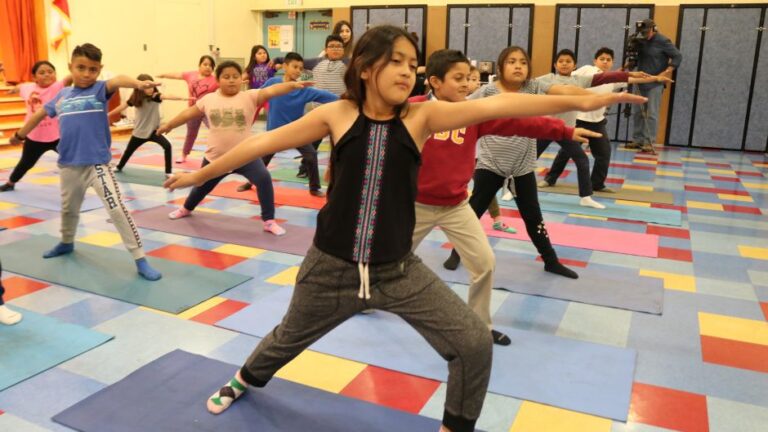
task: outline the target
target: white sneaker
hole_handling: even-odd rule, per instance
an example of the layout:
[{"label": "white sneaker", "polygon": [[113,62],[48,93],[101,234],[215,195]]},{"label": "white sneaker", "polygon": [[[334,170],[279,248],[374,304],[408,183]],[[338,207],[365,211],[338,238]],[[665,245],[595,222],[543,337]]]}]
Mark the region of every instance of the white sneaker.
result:
[{"label": "white sneaker", "polygon": [[189,216],[192,212],[188,210],[182,206],[168,214],[169,219],[175,220]]},{"label": "white sneaker", "polygon": [[545,180],[542,180],[537,183],[537,187],[544,188],[552,186]]},{"label": "white sneaker", "polygon": [[21,321],[23,317],[21,313],[14,311],[10,309],[7,306],[3,305],[0,308],[0,324],[7,325],[13,325]]},{"label": "white sneaker", "polygon": [[590,207],[598,209],[606,209],[605,205],[593,200],[591,196],[587,196],[581,198],[579,203],[581,206]]}]

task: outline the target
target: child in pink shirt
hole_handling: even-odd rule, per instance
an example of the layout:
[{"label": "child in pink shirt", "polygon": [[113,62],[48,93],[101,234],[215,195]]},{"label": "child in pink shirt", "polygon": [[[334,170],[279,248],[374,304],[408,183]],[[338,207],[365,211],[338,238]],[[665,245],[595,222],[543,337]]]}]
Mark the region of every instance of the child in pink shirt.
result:
[{"label": "child in pink shirt", "polygon": [[[43,154],[49,150],[56,151],[59,139],[59,132],[58,119],[47,117],[34,129],[27,135],[24,141],[21,158],[14,169],[6,183],[0,187],[0,192],[10,191],[14,189],[15,184],[32,168]],[[54,98],[61,89],[72,82],[69,76],[63,80],[57,82],[55,67],[49,61],[38,61],[33,65],[32,70],[34,82],[19,85],[13,91],[18,91],[21,98],[25,100],[26,112],[25,122],[48,101]]]}]

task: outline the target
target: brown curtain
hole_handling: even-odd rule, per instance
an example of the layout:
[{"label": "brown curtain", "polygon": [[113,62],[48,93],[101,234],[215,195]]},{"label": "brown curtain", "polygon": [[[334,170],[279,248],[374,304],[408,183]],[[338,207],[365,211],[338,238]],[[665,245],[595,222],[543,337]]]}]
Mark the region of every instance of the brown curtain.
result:
[{"label": "brown curtain", "polygon": [[8,82],[15,83],[32,80],[31,67],[39,58],[35,17],[35,0],[1,0],[0,5],[0,51],[5,68],[5,77]]}]

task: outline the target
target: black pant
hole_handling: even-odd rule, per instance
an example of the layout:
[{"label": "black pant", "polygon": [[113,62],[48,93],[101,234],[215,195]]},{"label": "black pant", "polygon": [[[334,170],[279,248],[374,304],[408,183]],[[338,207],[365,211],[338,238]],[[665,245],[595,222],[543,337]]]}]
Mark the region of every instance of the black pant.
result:
[{"label": "black pant", "polygon": [[3,297],[4,295],[5,290],[2,284],[2,265],[0,260],[0,305],[1,307],[4,303]]},{"label": "black pant", "polygon": [[[557,260],[557,256],[549,240],[538,201],[537,188],[535,174],[531,172],[522,176],[514,177],[516,195],[515,200],[521,216],[525,224],[527,233],[545,262]],[[487,170],[477,168],[474,173],[474,188],[470,197],[469,203],[479,219],[487,209],[491,202],[503,185],[505,178]]]},{"label": "black pant", "polygon": [[[578,178],[579,194],[582,197],[591,196],[593,193],[590,177],[589,160],[579,142],[567,140],[557,141],[561,148],[556,157],[545,179],[550,185],[554,185],[564,170],[567,163],[568,159],[573,159],[576,165]],[[544,152],[551,142],[550,140],[537,140],[537,159]]]},{"label": "black pant", "polygon": [[42,155],[49,150],[57,152],[57,147],[59,140],[51,142],[38,142],[28,138],[24,141],[21,158],[14,169],[9,178],[9,183],[17,183],[37,162]]},{"label": "black pant", "polygon": [[156,134],[154,131],[151,136],[147,138],[139,138],[132,135],[123,154],[117,166],[118,169],[122,169],[133,154],[138,148],[148,141],[152,141],[158,144],[162,147],[164,152],[165,172],[169,174],[172,172],[171,165],[171,144],[164,136]]},{"label": "black pant", "polygon": [[[322,189],[321,188],[318,163],[317,150],[314,148],[312,143],[296,148],[302,156],[302,163],[301,161],[302,168],[306,169],[308,176],[310,190],[314,191]],[[265,166],[268,166],[275,154],[270,154],[262,157]]]},{"label": "black pant", "polygon": [[577,120],[577,127],[583,128],[595,132],[600,133],[602,137],[594,138],[589,138],[589,146],[594,159],[594,163],[591,175],[591,182],[593,190],[600,190],[605,188],[605,182],[608,173],[612,150],[611,145],[606,129],[607,119],[597,122],[590,122]]}]

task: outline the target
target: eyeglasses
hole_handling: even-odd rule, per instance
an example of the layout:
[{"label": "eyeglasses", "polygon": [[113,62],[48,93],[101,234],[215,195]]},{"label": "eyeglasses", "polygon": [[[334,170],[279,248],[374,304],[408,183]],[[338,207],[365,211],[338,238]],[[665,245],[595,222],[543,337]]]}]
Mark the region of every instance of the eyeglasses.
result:
[{"label": "eyeglasses", "polygon": [[344,49],[344,46],[342,45],[329,45],[325,48],[330,49],[335,49],[339,50]]}]

